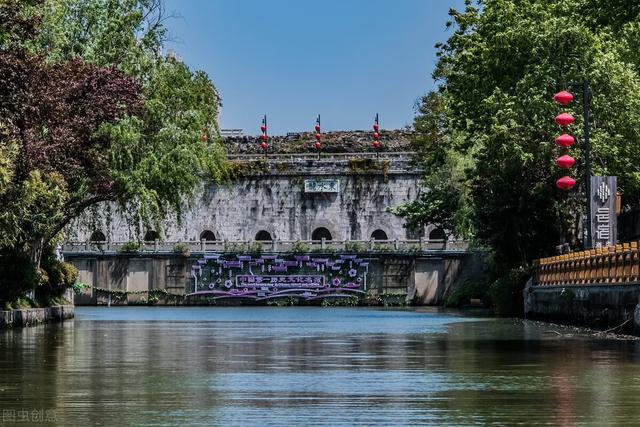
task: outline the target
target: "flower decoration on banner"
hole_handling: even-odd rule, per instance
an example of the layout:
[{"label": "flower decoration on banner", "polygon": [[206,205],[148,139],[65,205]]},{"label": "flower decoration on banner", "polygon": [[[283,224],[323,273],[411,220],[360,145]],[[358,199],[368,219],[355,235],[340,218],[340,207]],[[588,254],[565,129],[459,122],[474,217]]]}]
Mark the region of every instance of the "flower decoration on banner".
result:
[{"label": "flower decoration on banner", "polygon": [[[575,163],[575,159],[567,154],[569,149],[575,142],[574,137],[567,133],[567,127],[575,121],[574,117],[568,113],[564,112],[559,114],[555,118],[555,122],[563,128],[563,133],[555,139],[556,144],[560,147],[563,153],[561,156],[556,159],[557,166],[563,169],[571,169]],[[573,95],[565,90],[554,94],[554,100],[562,106],[566,106],[571,103],[573,99]],[[556,186],[563,190],[570,190],[577,182],[569,176],[564,176],[556,181]]]}]

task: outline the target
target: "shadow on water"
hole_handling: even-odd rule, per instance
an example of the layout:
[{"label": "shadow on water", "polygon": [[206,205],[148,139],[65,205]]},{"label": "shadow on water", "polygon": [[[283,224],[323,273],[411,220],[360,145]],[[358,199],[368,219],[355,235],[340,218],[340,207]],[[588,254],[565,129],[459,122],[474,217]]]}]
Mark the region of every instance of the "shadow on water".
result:
[{"label": "shadow on water", "polygon": [[586,335],[560,336],[539,323],[511,319],[473,318],[435,310],[383,310],[354,308],[78,308],[76,322],[0,332],[0,410],[43,409],[54,411],[57,425],[244,425],[250,423],[281,425],[295,424],[392,425],[423,424],[462,425],[494,423],[510,425],[514,423],[568,425],[580,423],[607,424],[637,419],[640,415],[640,353],[637,341],[605,340]]}]

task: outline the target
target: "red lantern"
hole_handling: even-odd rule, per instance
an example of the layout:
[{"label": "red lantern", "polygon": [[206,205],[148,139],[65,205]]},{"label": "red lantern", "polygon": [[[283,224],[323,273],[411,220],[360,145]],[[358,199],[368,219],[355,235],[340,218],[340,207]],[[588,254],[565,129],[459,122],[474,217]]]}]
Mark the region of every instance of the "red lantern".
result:
[{"label": "red lantern", "polygon": [[377,132],[373,134],[374,139],[377,140],[379,139],[379,135]]},{"label": "red lantern", "polygon": [[321,135],[320,133],[316,133],[315,136],[316,140],[320,141],[319,140],[321,139]]},{"label": "red lantern", "polygon": [[567,113],[562,113],[555,117],[555,122],[559,125],[564,127],[569,125],[573,123],[575,118],[571,115]]},{"label": "red lantern", "polygon": [[207,135],[203,134],[202,136],[201,134],[201,141],[206,142],[208,139]]},{"label": "red lantern", "polygon": [[575,163],[575,159],[572,157],[568,155],[563,155],[556,160],[556,163],[560,168],[567,169],[571,168]]},{"label": "red lantern", "polygon": [[265,126],[267,125],[262,125],[260,128],[262,132],[266,132],[267,127]]},{"label": "red lantern", "polygon": [[319,126],[321,125],[317,124],[315,126],[315,130],[316,132],[320,132],[321,127]]},{"label": "red lantern", "polygon": [[572,188],[576,183],[576,181],[575,180],[568,176],[564,176],[556,181],[556,186],[561,189],[564,190],[568,190]]},{"label": "red lantern", "polygon": [[261,144],[261,148],[264,150],[268,149],[267,148],[267,146],[266,142],[262,142]]},{"label": "red lantern", "polygon": [[262,134],[260,138],[261,138],[262,141],[266,141],[267,140],[267,136],[266,134]]},{"label": "red lantern", "polygon": [[321,145],[321,144],[320,142],[316,142],[315,144],[315,148],[318,149],[320,149]]},{"label": "red lantern", "polygon": [[566,91],[562,91],[557,93],[554,95],[554,100],[558,103],[564,106],[568,105],[573,99],[573,95],[570,93]]},{"label": "red lantern", "polygon": [[378,142],[377,140],[373,142],[374,149],[375,147],[376,149],[379,148],[380,145],[379,140]]},{"label": "red lantern", "polygon": [[378,132],[379,128],[379,125],[376,123],[374,123],[373,128],[374,131],[377,132]]},{"label": "red lantern", "polygon": [[570,135],[566,134],[562,134],[555,139],[556,144],[563,147],[569,147],[573,145],[575,141],[574,137]]}]

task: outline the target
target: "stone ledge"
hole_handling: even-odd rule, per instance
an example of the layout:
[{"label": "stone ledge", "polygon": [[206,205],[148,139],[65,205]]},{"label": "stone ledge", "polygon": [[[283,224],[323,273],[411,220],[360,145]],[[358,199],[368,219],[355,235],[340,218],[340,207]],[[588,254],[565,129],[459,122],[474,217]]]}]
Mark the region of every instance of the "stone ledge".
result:
[{"label": "stone ledge", "polygon": [[0,329],[28,326],[32,326],[43,323],[52,322],[60,322],[74,317],[74,305],[62,305],[57,306],[42,308],[19,309],[8,311],[0,311]]}]

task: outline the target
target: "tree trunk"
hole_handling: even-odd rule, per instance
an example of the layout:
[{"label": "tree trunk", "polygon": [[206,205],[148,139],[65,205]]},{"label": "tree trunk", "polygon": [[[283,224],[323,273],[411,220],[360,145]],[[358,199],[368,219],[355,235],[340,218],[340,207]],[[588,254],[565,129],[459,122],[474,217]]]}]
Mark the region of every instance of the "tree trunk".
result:
[{"label": "tree trunk", "polygon": [[45,238],[41,237],[34,240],[31,245],[30,255],[36,269],[39,269],[44,249],[45,243]]}]

